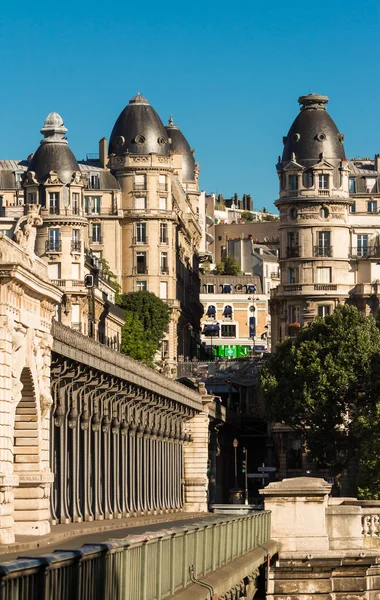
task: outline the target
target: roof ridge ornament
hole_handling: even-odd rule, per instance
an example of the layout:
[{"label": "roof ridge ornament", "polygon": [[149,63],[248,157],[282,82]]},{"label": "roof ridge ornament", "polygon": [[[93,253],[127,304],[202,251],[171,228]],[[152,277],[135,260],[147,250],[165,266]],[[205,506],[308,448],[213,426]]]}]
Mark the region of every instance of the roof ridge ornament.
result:
[{"label": "roof ridge ornament", "polygon": [[300,111],[311,109],[316,110],[326,110],[325,106],[329,101],[328,96],[327,96],[314,93],[303,96],[298,97],[298,101],[301,106]]},{"label": "roof ridge ornament", "polygon": [[65,135],[68,130],[64,125],[62,117],[56,112],[51,112],[46,118],[43,126],[40,131],[44,135],[44,139],[40,143],[42,144],[54,142],[58,142],[66,144],[68,143]]}]

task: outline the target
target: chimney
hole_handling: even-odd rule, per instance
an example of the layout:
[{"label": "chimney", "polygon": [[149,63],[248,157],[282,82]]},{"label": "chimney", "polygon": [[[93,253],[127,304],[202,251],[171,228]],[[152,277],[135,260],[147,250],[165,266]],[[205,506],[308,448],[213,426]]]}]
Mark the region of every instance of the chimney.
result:
[{"label": "chimney", "polygon": [[99,159],[101,167],[105,168],[108,157],[107,152],[107,140],[104,136],[99,142]]},{"label": "chimney", "polygon": [[380,171],[380,154],[376,154],[375,157],[375,169],[376,171]]}]

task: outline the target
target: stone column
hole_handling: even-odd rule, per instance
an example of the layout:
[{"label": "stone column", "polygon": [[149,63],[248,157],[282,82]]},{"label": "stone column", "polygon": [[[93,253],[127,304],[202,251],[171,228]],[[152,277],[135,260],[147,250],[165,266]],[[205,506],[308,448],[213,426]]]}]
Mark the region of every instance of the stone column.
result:
[{"label": "stone column", "polygon": [[265,497],[265,509],[271,511],[271,537],[282,544],[281,552],[323,552],[329,550],[329,543],[326,520],[326,512],[331,485],[323,479],[310,477],[300,477],[271,483],[259,492]]},{"label": "stone column", "polygon": [[203,411],[192,418],[188,424],[192,442],[184,446],[184,476],[185,496],[184,511],[189,512],[208,512],[208,483],[207,468],[208,454],[209,432],[209,405],[213,398],[212,396],[204,395],[202,397]]}]

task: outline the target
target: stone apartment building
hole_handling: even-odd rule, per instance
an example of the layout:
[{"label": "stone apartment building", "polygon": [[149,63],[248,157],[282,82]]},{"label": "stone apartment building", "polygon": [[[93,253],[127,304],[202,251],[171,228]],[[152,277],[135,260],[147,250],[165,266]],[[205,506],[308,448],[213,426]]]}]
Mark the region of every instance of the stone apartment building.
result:
[{"label": "stone apartment building", "polygon": [[284,150],[277,166],[280,185],[280,194],[276,204],[280,212],[280,254],[281,282],[277,289],[272,291],[272,339],[273,345],[291,333],[297,327],[307,324],[317,315],[326,316],[341,302],[349,302],[368,312],[373,312],[378,308],[377,284],[380,279],[380,234],[379,196],[380,156],[376,155],[374,159],[355,159],[350,161],[346,158],[343,143],[344,137],[326,110],[328,97],[315,94],[299,97],[301,111],[284,139]]},{"label": "stone apartment building", "polygon": [[[88,334],[93,321],[97,335],[113,339],[121,334],[122,312],[114,306],[114,291],[109,282],[109,270],[113,273],[123,292],[146,290],[153,292],[169,304],[171,317],[169,327],[162,345],[162,354],[173,363],[179,351],[191,344],[188,323],[197,333],[202,310],[199,300],[199,282],[197,253],[201,237],[199,217],[198,165],[186,139],[171,118],[165,128],[155,109],[140,93],[132,99],[119,116],[111,134],[108,151],[106,138],[99,141],[99,158],[78,162],[69,147],[66,137],[67,130],[57,112],[49,114],[41,131],[44,136],[37,150],[24,161],[0,161],[0,231],[11,237],[15,235],[18,221],[31,213],[40,215],[36,241],[36,253],[48,262],[50,278],[64,291],[62,307],[58,319]],[[86,274],[97,278],[91,294],[85,284]]]}]

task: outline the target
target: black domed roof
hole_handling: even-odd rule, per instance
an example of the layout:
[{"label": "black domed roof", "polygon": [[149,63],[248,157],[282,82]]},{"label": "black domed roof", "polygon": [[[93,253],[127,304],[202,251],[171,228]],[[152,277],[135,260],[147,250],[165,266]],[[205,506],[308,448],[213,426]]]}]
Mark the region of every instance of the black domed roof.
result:
[{"label": "black domed roof", "polygon": [[155,153],[161,155],[169,155],[169,145],[167,139],[167,133],[161,119],[153,108],[149,103],[141,94],[137,94],[124,109],[119,116],[114,126],[110,137],[109,148],[109,154],[123,154],[129,152],[135,154],[145,154]]},{"label": "black domed roof", "polygon": [[67,132],[62,119],[57,113],[50,113],[46,119],[43,127],[40,132],[44,134],[44,138],[40,143],[39,147],[33,156],[28,168],[29,171],[35,172],[37,180],[41,182],[45,181],[51,171],[56,171],[63,184],[71,183],[73,172],[81,171],[75,157],[69,147],[67,141],[64,137]]},{"label": "black domed roof", "polygon": [[333,164],[345,158],[345,153],[343,145],[344,136],[339,131],[335,123],[327,112],[325,106],[329,100],[327,96],[323,96],[316,94],[308,94],[310,95],[300,97],[298,101],[301,105],[301,111],[293,123],[286,138],[284,138],[284,147],[282,161],[286,162],[291,160],[294,152],[296,162],[305,166],[311,166],[320,160],[322,153],[324,159]]},{"label": "black domed roof", "polygon": [[167,132],[170,139],[170,147],[173,152],[182,154],[182,181],[195,181],[195,161],[193,153],[188,142],[183,134],[180,130],[179,127],[174,124],[172,117],[170,117],[168,125],[166,127]]}]

